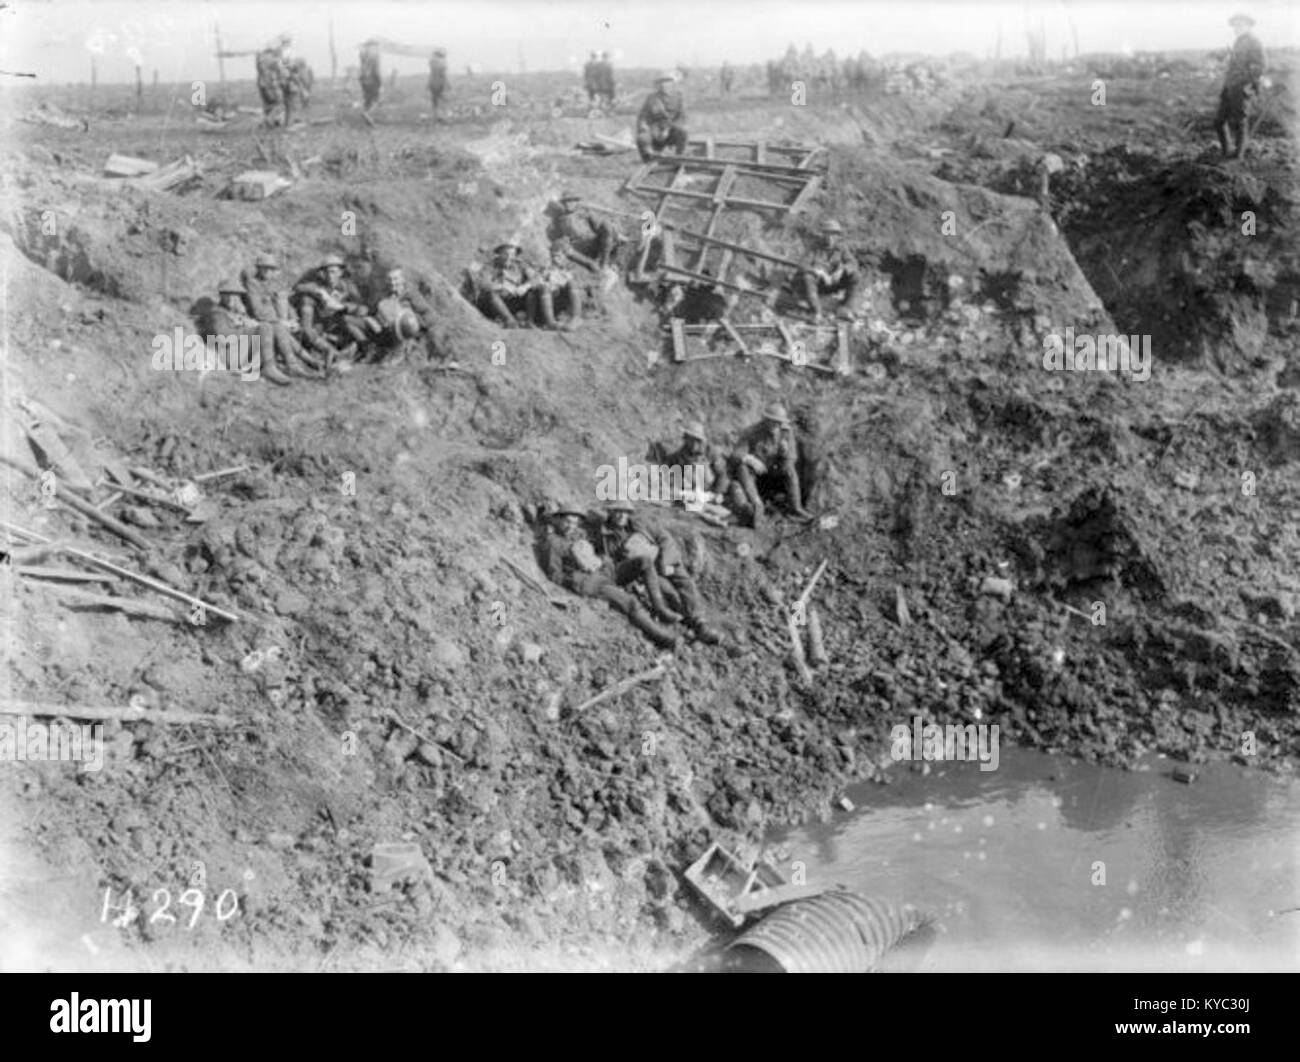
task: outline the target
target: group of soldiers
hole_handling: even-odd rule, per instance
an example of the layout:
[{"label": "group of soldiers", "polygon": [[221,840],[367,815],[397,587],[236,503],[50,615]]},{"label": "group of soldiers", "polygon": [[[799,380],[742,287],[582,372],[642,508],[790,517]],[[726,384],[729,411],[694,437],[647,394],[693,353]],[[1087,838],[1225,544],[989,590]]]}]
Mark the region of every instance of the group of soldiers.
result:
[{"label": "group of soldiers", "polygon": [[[539,266],[529,261],[520,246],[510,241],[496,246],[490,266],[471,269],[468,286],[470,298],[484,315],[506,328],[532,326],[548,329],[573,330],[581,324],[586,303],[599,302],[599,277],[611,268],[617,249],[627,240],[612,221],[580,208],[581,197],[567,191],[547,208],[551,218],[548,233],[550,243],[547,264]],[[588,275],[581,279],[577,269]]]},{"label": "group of soldiers", "polygon": [[256,54],[256,75],[258,91],[263,105],[263,120],[266,125],[289,127],[294,114],[304,111],[310,100],[314,77],[312,70],[303,58],[294,56],[291,50],[291,36],[282,35]]},{"label": "group of soldiers", "polygon": [[606,110],[612,109],[616,93],[614,69],[608,53],[592,51],[588,60],[583,66],[583,83],[590,105],[595,108]]},{"label": "group of soldiers", "polygon": [[[711,646],[723,640],[720,630],[706,619],[704,601],[675,537],[641,514],[630,500],[609,501],[603,511],[589,512],[575,506],[560,506],[551,511],[541,541],[541,565],[551,580],[573,593],[606,601],[658,646],[671,649],[681,642],[680,624],[699,642]],[[700,492],[722,499],[752,527],[758,527],[771,507],[782,506],[794,518],[807,519],[800,466],[806,459],[785,406],[775,402],[764,410],[761,421],[741,431],[732,447],[711,446],[702,422],[687,423],[680,446],[659,458],[666,465],[704,469],[705,480]]]},{"label": "group of soldiers", "polygon": [[284,284],[278,257],[266,252],[258,255],[252,269],[242,271],[238,280],[222,281],[209,323],[212,334],[258,336],[264,353],[260,375],[276,384],[287,385],[291,377],[326,378],[344,363],[399,362],[420,342],[432,354],[433,313],[427,303],[407,280],[402,267],[389,267],[372,298],[366,300],[350,277],[347,263],[340,255],[330,254],[292,286]]}]

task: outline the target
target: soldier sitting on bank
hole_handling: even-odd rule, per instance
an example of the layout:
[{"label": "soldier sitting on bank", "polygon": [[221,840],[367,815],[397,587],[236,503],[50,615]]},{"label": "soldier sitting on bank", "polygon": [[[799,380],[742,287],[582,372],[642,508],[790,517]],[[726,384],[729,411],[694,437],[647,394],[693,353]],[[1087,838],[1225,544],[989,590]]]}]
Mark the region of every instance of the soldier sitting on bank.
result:
[{"label": "soldier sitting on bank", "polygon": [[[630,501],[620,500],[609,503],[604,520],[599,529],[600,552],[619,566],[634,560],[649,559],[650,567],[640,569],[653,610],[665,622],[674,623],[684,619],[699,641],[716,645],[721,639],[719,632],[705,622],[701,614],[701,599],[694,580],[687,569],[676,540],[667,532],[654,528],[633,516],[634,506]],[[677,608],[672,608],[665,600],[661,578],[671,586]]]},{"label": "soldier sitting on bank", "polygon": [[208,324],[209,334],[221,337],[244,335],[257,338],[260,359],[260,376],[278,385],[288,385],[291,381],[274,363],[274,337],[269,327],[257,321],[248,314],[245,299],[246,292],[243,283],[237,280],[228,280],[221,283],[218,290],[218,304],[211,309]]},{"label": "soldier sitting on bank", "polygon": [[822,296],[829,295],[834,296],[840,301],[839,316],[848,317],[854,313],[861,280],[860,267],[853,253],[843,242],[843,228],[837,220],[829,219],[821,226],[822,242],[815,255],[812,269],[801,274],[804,296],[817,322],[822,320]]},{"label": "soldier sitting on bank", "polygon": [[[526,298],[529,319],[540,327],[552,330],[573,330],[580,326],[582,315],[582,294],[570,269],[567,243],[561,239],[552,246],[550,263],[539,272],[535,282],[528,292]],[[557,313],[567,313],[567,320],[557,324]]]},{"label": "soldier sitting on bank", "polygon": [[654,561],[646,556],[628,557],[616,565],[611,558],[599,556],[589,533],[587,515],[573,508],[565,508],[550,514],[550,526],[541,543],[541,566],[552,582],[582,596],[602,599],[628,617],[629,621],[658,645],[672,649],[679,643],[677,634],[655,621],[636,596],[622,587],[638,583],[658,586]]},{"label": "soldier sitting on bank", "polygon": [[568,256],[574,262],[593,272],[597,272],[609,266],[619,245],[627,241],[612,220],[579,208],[581,197],[573,193],[566,192],[547,209],[552,218],[547,234],[552,241],[567,240],[569,244]]},{"label": "soldier sitting on bank", "polygon": [[324,364],[318,359],[304,350],[297,336],[301,326],[298,318],[290,303],[289,294],[281,285],[279,263],[274,255],[264,252],[257,256],[253,271],[244,270],[240,275],[245,292],[244,301],[251,317],[267,328],[272,337],[275,353],[290,374],[319,378],[324,372]]},{"label": "soldier sitting on bank", "polygon": [[328,365],[340,357],[347,359],[354,356],[360,344],[369,340],[370,334],[365,325],[367,311],[356,285],[346,277],[346,267],[343,257],[331,253],[312,274],[294,288],[304,345],[324,356]]},{"label": "soldier sitting on bank", "polygon": [[419,340],[423,339],[427,352],[433,354],[432,329],[434,320],[431,308],[414,288],[407,281],[401,267],[392,267],[386,272],[384,290],[366,321],[373,342],[367,360],[400,363],[417,350]]},{"label": "soldier sitting on bank", "polygon": [[790,419],[782,404],[774,403],[765,408],[761,421],[742,432],[728,464],[730,479],[728,505],[753,527],[759,527],[768,504],[783,498],[791,515],[801,519],[812,518],[803,507],[803,491],[798,468],[799,448]]},{"label": "soldier sitting on bank", "polygon": [[494,263],[486,270],[481,270],[475,279],[475,302],[482,313],[508,329],[519,327],[519,314],[528,315],[528,295],[537,280],[534,271],[523,261],[518,244],[504,243],[494,249]]}]

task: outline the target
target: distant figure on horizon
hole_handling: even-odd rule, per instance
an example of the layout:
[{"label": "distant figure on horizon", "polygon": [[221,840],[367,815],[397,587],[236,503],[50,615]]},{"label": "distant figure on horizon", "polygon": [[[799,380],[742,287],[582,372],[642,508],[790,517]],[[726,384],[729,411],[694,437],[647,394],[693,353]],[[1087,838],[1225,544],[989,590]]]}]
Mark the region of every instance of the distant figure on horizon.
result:
[{"label": "distant figure on horizon", "polygon": [[[1223,155],[1227,158],[1239,159],[1244,156],[1248,139],[1247,107],[1249,100],[1259,92],[1259,81],[1266,67],[1265,53],[1261,43],[1250,31],[1255,22],[1250,16],[1239,13],[1229,18],[1229,24],[1237,35],[1230,56],[1214,124]],[[1236,145],[1234,150],[1229,134],[1234,130],[1236,134]]]}]

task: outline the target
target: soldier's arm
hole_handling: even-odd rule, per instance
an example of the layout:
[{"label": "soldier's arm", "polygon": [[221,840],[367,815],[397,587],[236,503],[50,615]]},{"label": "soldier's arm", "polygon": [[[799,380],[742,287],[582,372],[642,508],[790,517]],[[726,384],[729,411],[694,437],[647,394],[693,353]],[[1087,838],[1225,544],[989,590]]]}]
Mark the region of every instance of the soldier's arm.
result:
[{"label": "soldier's arm", "polygon": [[303,337],[313,344],[322,338],[316,327],[316,295],[305,293],[300,302],[300,308],[299,315]]}]

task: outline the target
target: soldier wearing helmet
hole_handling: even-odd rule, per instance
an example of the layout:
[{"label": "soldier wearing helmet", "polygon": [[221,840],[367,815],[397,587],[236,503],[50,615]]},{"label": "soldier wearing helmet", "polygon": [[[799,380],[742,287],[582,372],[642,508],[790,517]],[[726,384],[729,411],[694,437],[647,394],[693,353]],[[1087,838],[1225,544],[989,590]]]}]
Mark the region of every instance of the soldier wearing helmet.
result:
[{"label": "soldier wearing helmet", "polygon": [[495,247],[492,265],[475,276],[475,302],[484,315],[509,329],[519,327],[517,316],[521,312],[526,315],[532,308],[529,304],[529,294],[538,281],[535,271],[523,260],[520,246],[508,241]]},{"label": "soldier wearing helmet", "polygon": [[[616,572],[626,574],[626,580],[619,579],[620,586],[636,580],[642,581],[655,614],[664,622],[675,623],[684,620],[698,640],[707,644],[718,644],[721,635],[703,620],[699,590],[684,563],[679,545],[669,533],[634,515],[635,507],[630,501],[616,500],[609,503],[599,530],[598,551],[614,563]],[[671,587],[677,610],[666,601],[661,580],[666,580]]]},{"label": "soldier wearing helmet", "polygon": [[636,143],[642,161],[650,161],[652,155],[670,149],[679,155],[684,154],[687,142],[684,105],[681,93],[675,87],[676,73],[664,70],[655,80],[655,90],[647,96],[638,115],[636,130]]},{"label": "soldier wearing helmet", "polygon": [[569,259],[594,273],[610,265],[618,245],[628,242],[611,219],[581,208],[581,196],[571,192],[564,192],[549,208],[551,222],[548,228],[548,236],[554,242],[567,241]]},{"label": "soldier wearing helmet", "polygon": [[840,304],[839,315],[847,317],[853,315],[861,282],[861,270],[856,258],[843,241],[844,229],[838,221],[829,218],[820,228],[820,242],[810,269],[802,273],[803,293],[816,320],[820,323],[822,319],[822,296],[833,295]]},{"label": "soldier wearing helmet", "polygon": [[250,315],[271,334],[274,355],[289,373],[306,376],[320,376],[324,369],[323,362],[304,350],[298,338],[301,328],[300,323],[290,301],[289,292],[282,286],[279,261],[276,256],[268,252],[257,254],[252,272],[246,269],[240,274],[245,290],[245,301]]},{"label": "soldier wearing helmet", "polygon": [[257,86],[263,105],[263,123],[268,126],[279,125],[284,119],[285,89],[290,73],[286,55],[291,39],[286,35],[280,35],[269,45],[257,53],[255,60]]},{"label": "soldier wearing helmet", "polygon": [[259,375],[278,385],[287,385],[291,380],[275,365],[273,357],[260,357],[261,350],[270,351],[274,350],[274,338],[268,325],[261,324],[248,315],[245,300],[246,292],[243,282],[232,278],[222,281],[218,289],[218,305],[210,311],[208,326],[211,334],[222,339],[234,336],[256,337],[259,344],[260,369]]},{"label": "soldier wearing helmet", "polygon": [[747,517],[751,527],[758,527],[770,502],[783,498],[791,515],[805,520],[811,516],[803,507],[803,493],[798,468],[799,448],[791,420],[783,405],[774,402],[764,409],[761,421],[741,433],[727,468],[734,482],[730,491],[729,504],[743,517]]},{"label": "soldier wearing helmet", "polygon": [[410,342],[422,336],[430,353],[434,320],[431,308],[407,281],[402,267],[393,266],[386,271],[383,293],[377,302],[368,321],[375,345],[373,361],[391,360],[401,362],[411,351]]},{"label": "soldier wearing helmet", "polygon": [[[1238,12],[1228,20],[1236,36],[1230,55],[1214,123],[1223,155],[1232,158],[1240,158],[1244,155],[1248,138],[1247,110],[1250,98],[1258,94],[1260,80],[1266,68],[1265,54],[1261,43],[1251,31],[1255,21],[1249,16]],[[1230,134],[1236,132],[1236,146],[1232,144]]]},{"label": "soldier wearing helmet", "polygon": [[352,358],[361,344],[369,340],[369,334],[364,320],[368,312],[355,285],[347,276],[345,260],[338,254],[328,254],[320,265],[294,288],[304,344],[324,356],[328,365],[338,358]]},{"label": "soldier wearing helmet", "polygon": [[359,61],[359,80],[363,95],[363,115],[368,117],[369,113],[378,102],[382,88],[382,76],[380,68],[380,53],[378,41],[372,38],[364,42],[361,47]]},{"label": "soldier wearing helmet", "polygon": [[624,587],[643,581],[649,589],[650,581],[658,579],[653,560],[646,554],[627,558],[616,564],[608,555],[602,556],[597,550],[592,533],[592,522],[584,512],[571,506],[550,513],[550,527],[541,542],[541,566],[554,583],[582,596],[602,599],[628,617],[629,621],[659,646],[672,649],[678,644],[678,634],[656,621],[636,596]]}]

